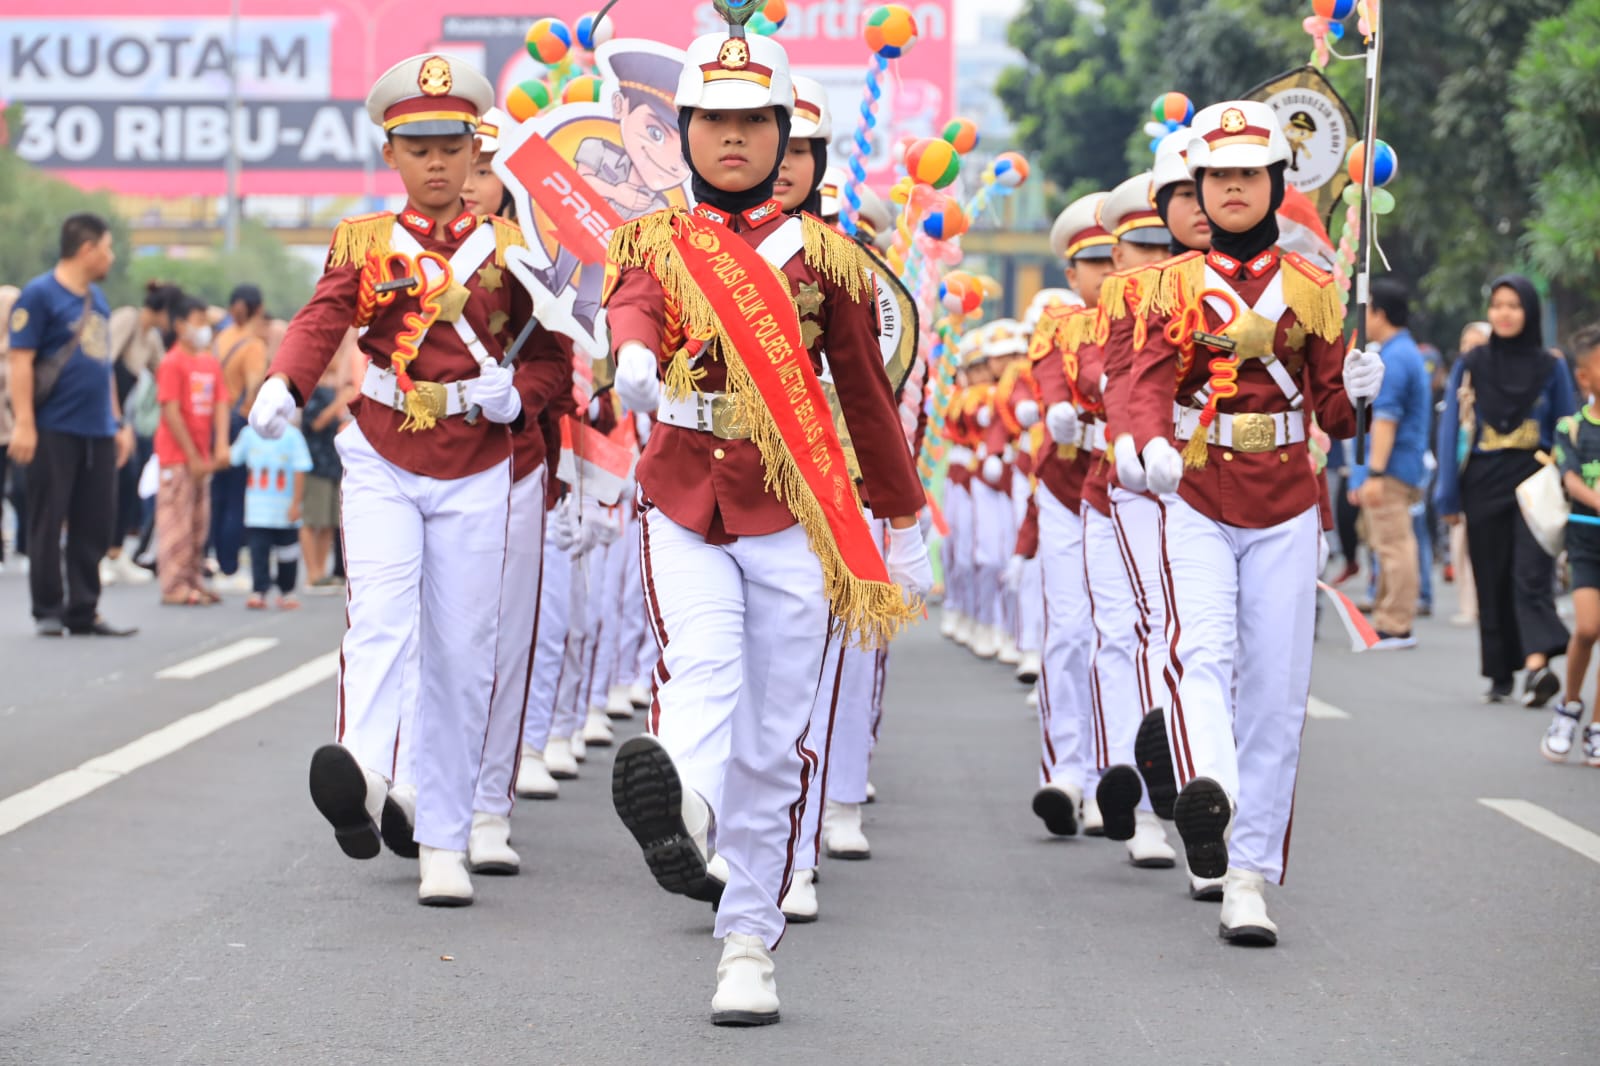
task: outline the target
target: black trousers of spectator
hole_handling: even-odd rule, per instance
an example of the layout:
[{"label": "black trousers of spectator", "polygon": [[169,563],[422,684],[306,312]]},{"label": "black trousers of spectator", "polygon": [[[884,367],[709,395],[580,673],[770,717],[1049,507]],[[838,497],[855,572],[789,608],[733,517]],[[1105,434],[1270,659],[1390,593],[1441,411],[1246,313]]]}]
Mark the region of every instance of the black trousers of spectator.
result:
[{"label": "black trousers of spectator", "polygon": [[1356,563],[1360,542],[1358,532],[1359,508],[1349,501],[1350,478],[1346,475],[1340,479],[1339,491],[1332,501],[1334,509],[1337,535],[1340,553],[1347,563]]},{"label": "black trousers of spectator", "polygon": [[[216,558],[218,568],[224,575],[233,576],[239,569],[239,552],[245,541],[244,507],[249,471],[246,466],[233,466],[215,472],[211,478],[211,517],[210,542]],[[248,421],[236,411],[230,411],[230,443],[236,441]]]},{"label": "black trousers of spectator", "polygon": [[1570,636],[1554,604],[1554,560],[1542,549],[1525,523],[1515,497],[1516,485],[1540,468],[1532,452],[1508,451],[1472,456],[1461,477],[1462,513],[1469,529],[1468,547],[1478,594],[1481,675],[1501,684],[1509,684],[1527,656],[1539,653],[1551,659],[1565,653]]},{"label": "black trousers of spectator", "polygon": [[[111,543],[116,517],[116,447],[114,437],[97,438],[39,430],[37,451],[27,473],[29,579],[34,619],[59,618],[69,629],[86,628],[95,621],[101,589],[98,566]],[[62,525],[66,525],[65,596],[63,590]]]},{"label": "black trousers of spectator", "polygon": [[286,529],[249,527],[246,533],[250,553],[253,592],[264,596],[273,585],[272,564],[276,561],[276,583],[280,593],[286,596],[292,593],[297,582],[300,554],[299,531],[296,527]]}]

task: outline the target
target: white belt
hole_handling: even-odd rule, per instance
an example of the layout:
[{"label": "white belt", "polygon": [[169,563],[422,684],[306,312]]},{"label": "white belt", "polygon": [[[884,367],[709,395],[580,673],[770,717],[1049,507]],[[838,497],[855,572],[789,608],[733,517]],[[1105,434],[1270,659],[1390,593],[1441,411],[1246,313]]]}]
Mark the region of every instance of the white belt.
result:
[{"label": "white belt", "polygon": [[[1207,443],[1248,454],[1261,453],[1307,441],[1304,413],[1300,411],[1288,411],[1274,414],[1259,413],[1217,414],[1206,436]],[[1199,432],[1201,411],[1180,405],[1174,405],[1175,435],[1181,440],[1189,440]]]},{"label": "white belt", "polygon": [[959,445],[953,445],[947,450],[948,463],[953,466],[964,466],[971,463],[975,457],[972,449]]},{"label": "white belt", "polygon": [[731,403],[723,392],[692,392],[685,398],[667,397],[664,390],[654,417],[656,422],[707,433],[724,440],[747,439],[751,436],[749,428],[735,428],[732,423]]},{"label": "white belt", "polygon": [[1106,423],[1099,421],[1092,422],[1084,421],[1079,423],[1078,446],[1092,452],[1104,452],[1107,448],[1107,436]]},{"label": "white belt", "polygon": [[[404,414],[405,406],[405,393],[398,387],[396,375],[390,370],[383,370],[369,363],[364,376],[361,391],[362,395]],[[430,391],[437,390],[443,394],[443,417],[461,415],[467,412],[470,405],[466,395],[469,378],[446,384],[427,382],[416,382],[414,386]]]}]

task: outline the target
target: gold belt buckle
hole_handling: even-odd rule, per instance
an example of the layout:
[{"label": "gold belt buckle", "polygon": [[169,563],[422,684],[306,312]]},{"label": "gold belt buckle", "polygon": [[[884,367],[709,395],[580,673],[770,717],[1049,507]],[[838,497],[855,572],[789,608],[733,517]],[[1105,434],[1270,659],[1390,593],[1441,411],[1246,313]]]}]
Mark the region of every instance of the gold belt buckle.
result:
[{"label": "gold belt buckle", "polygon": [[1276,436],[1273,415],[1262,413],[1245,413],[1232,415],[1232,448],[1236,451],[1248,454],[1271,452],[1276,447]]},{"label": "gold belt buckle", "polygon": [[436,419],[442,419],[446,416],[447,406],[447,390],[444,384],[426,381],[414,381],[413,386],[413,392],[418,396],[428,412]]},{"label": "gold belt buckle", "polygon": [[732,404],[730,399],[723,394],[711,398],[711,431],[713,436],[725,440],[734,440],[749,439],[751,435],[750,430],[746,427],[737,426],[734,421]]}]

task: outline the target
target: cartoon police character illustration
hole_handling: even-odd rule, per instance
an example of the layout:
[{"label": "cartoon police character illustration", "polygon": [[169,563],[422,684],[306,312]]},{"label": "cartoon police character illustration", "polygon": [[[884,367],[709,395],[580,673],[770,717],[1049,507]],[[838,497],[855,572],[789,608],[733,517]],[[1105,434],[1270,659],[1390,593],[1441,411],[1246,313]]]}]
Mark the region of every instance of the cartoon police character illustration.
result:
[{"label": "cartoon police character illustration", "polygon": [[1309,142],[1317,132],[1316,124],[1309,112],[1300,109],[1292,115],[1284,131],[1291,150],[1291,157],[1288,169],[1292,172],[1298,172],[1302,156],[1309,156],[1311,150]]}]

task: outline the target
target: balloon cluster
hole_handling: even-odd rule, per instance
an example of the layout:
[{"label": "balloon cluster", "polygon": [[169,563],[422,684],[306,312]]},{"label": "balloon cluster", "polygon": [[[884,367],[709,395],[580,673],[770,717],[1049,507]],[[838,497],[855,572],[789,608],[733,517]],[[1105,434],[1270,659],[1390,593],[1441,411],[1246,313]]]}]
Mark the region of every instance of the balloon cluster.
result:
[{"label": "balloon cluster", "polygon": [[1169,134],[1189,125],[1195,113],[1193,102],[1182,92],[1170,91],[1155,98],[1150,109],[1152,120],[1145,125],[1144,132],[1151,138],[1150,147],[1152,152],[1156,151],[1160,141]]},{"label": "balloon cluster", "polygon": [[[1314,52],[1313,61],[1318,68],[1326,67],[1330,52],[1328,42],[1329,38],[1335,41],[1341,40],[1345,33],[1344,22],[1357,7],[1357,0],[1312,0],[1314,14],[1303,19],[1302,28],[1314,40]],[[1362,14],[1361,33],[1366,34],[1366,15]]]},{"label": "balloon cluster", "polygon": [[[513,88],[506,101],[506,111],[517,121],[526,121],[555,102],[592,102],[598,99],[599,80],[592,62],[592,52],[615,36],[615,24],[609,15],[590,12],[579,17],[572,27],[559,18],[546,17],[536,20],[525,34],[525,47],[530,57],[549,68],[548,78],[525,80]],[[781,4],[784,0],[769,0]]]},{"label": "balloon cluster", "polygon": [[786,0],[768,0],[765,4],[750,20],[747,25],[752,32],[767,36],[774,34],[781,28],[788,16],[787,4]]},{"label": "balloon cluster", "polygon": [[[1388,143],[1380,139],[1376,143],[1373,165],[1372,209],[1376,215],[1387,215],[1395,208],[1394,196],[1385,188],[1398,174],[1398,156]],[[1343,197],[1347,204],[1360,204],[1361,186],[1365,180],[1366,154],[1366,142],[1357,142],[1350,151],[1348,162],[1348,174],[1351,184],[1346,187]]]},{"label": "balloon cluster", "polygon": [[864,39],[872,54],[867,70],[859,120],[847,161],[849,177],[844,193],[845,204],[840,214],[840,226],[851,236],[855,236],[861,203],[860,190],[866,183],[866,162],[872,153],[872,136],[877,124],[877,109],[882,96],[882,80],[890,61],[904,55],[916,41],[918,31],[915,18],[909,9],[899,4],[887,4],[869,13],[864,32]]}]

